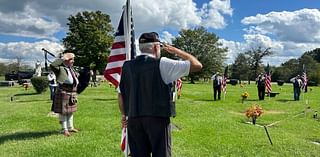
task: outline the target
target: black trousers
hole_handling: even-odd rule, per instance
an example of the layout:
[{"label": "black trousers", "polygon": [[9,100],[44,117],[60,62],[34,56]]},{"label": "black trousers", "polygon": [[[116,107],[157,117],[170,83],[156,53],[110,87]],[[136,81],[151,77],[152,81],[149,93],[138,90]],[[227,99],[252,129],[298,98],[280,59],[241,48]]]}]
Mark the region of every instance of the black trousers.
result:
[{"label": "black trousers", "polygon": [[221,86],[214,86],[214,100],[216,100],[218,94],[218,100],[222,99],[221,98]]},{"label": "black trousers", "polygon": [[259,100],[264,100],[265,94],[265,87],[264,86],[260,87],[258,85],[258,92]]},{"label": "black trousers", "polygon": [[169,117],[165,118],[159,117],[139,117],[137,118],[128,118],[128,140],[130,151],[133,157],[151,157],[151,153],[153,157],[171,157],[171,136],[170,119]]}]

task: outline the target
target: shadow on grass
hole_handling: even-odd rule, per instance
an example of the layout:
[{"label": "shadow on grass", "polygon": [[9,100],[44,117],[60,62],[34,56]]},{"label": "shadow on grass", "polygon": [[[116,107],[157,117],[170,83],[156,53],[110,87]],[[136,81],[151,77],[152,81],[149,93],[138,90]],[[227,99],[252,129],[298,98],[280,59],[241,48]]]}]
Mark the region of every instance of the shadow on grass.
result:
[{"label": "shadow on grass", "polygon": [[14,94],[14,96],[27,96],[34,95],[38,95],[40,93],[17,93],[19,94]]},{"label": "shadow on grass", "polygon": [[195,99],[192,101],[206,101],[209,102],[207,101],[214,102],[214,100],[212,99]]},{"label": "shadow on grass", "polygon": [[[258,99],[247,99],[244,101],[261,101]],[[263,100],[262,99],[262,101],[263,101]]]},{"label": "shadow on grass", "polygon": [[260,126],[267,126],[268,124],[269,123],[257,121],[256,124],[257,125],[253,125],[252,121],[250,120],[252,119],[247,118],[246,119],[242,119],[238,121],[239,123],[249,125],[262,127]]},{"label": "shadow on grass", "polygon": [[22,103],[33,102],[47,102],[47,100],[40,99],[38,100],[15,100],[14,102],[18,103]]},{"label": "shadow on grass", "polygon": [[28,140],[32,139],[45,137],[48,136],[55,134],[59,134],[59,132],[57,131],[42,131],[40,132],[19,132],[11,134],[5,135],[1,135],[0,138],[0,145],[7,141],[14,140]]},{"label": "shadow on grass", "polygon": [[275,100],[277,101],[285,103],[291,101],[295,101],[291,99],[277,99],[279,100]]},{"label": "shadow on grass", "polygon": [[116,100],[117,102],[117,99],[113,98],[107,99],[99,98],[95,98],[92,100],[99,101],[115,101]]}]

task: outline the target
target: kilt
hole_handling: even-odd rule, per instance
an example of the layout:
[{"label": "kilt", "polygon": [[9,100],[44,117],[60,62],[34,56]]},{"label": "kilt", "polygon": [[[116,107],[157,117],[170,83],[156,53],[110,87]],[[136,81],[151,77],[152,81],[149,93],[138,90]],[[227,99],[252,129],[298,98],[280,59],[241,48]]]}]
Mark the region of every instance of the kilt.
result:
[{"label": "kilt", "polygon": [[55,113],[66,114],[72,113],[76,111],[77,109],[77,92],[76,94],[77,86],[67,85],[61,84],[63,85],[59,85],[56,92],[53,103],[54,105],[54,111]]}]

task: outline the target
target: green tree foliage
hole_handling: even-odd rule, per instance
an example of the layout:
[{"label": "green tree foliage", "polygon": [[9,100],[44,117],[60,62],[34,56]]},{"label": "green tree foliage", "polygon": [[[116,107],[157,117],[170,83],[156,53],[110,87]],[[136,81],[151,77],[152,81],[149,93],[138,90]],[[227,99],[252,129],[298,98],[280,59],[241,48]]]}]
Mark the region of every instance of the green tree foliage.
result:
[{"label": "green tree foliage", "polygon": [[6,69],[7,69],[5,64],[4,63],[0,63],[0,76],[4,76],[7,71]]},{"label": "green tree foliage", "polygon": [[302,68],[299,67],[299,60],[297,59],[291,59],[286,62],[281,64],[281,66],[276,68],[272,76],[273,79],[276,80],[283,80],[287,82],[289,82],[290,78],[294,77],[300,73],[302,69]]},{"label": "green tree foliage", "polygon": [[84,66],[88,67],[91,65],[96,65],[93,67],[94,73],[97,70],[102,71],[105,67],[106,63],[106,59],[110,52],[110,48],[113,40],[113,30],[110,18],[108,14],[104,14],[100,11],[93,12],[83,11],[85,12],[77,13],[75,16],[71,15],[68,19],[69,32],[67,32],[67,36],[63,39],[63,43],[67,50],[71,50],[76,56],[75,65],[80,66]]},{"label": "green tree foliage", "polygon": [[275,71],[272,77],[277,80],[283,80],[287,82],[289,82],[289,79],[297,75],[302,75],[303,71],[303,64],[305,67],[308,78],[309,81],[314,81],[312,82],[319,83],[320,81],[320,72],[319,74],[320,68],[320,63],[319,63],[315,60],[313,56],[307,54],[310,54],[307,52],[300,57],[301,58],[295,59],[291,59],[284,63],[279,66],[280,67],[275,68]]},{"label": "green tree foliage", "polygon": [[173,44],[177,47],[195,56],[203,64],[203,68],[200,72],[194,73],[190,73],[190,79],[192,83],[196,79],[200,77],[210,77],[213,73],[218,71],[223,72],[223,63],[226,57],[227,48],[222,48],[222,44],[218,42],[219,38],[213,33],[208,32],[203,26],[198,28],[190,29],[184,29],[179,32],[179,36],[173,39]]},{"label": "green tree foliage", "polygon": [[315,60],[320,63],[320,48],[317,48],[311,51],[308,51],[303,54],[302,57],[306,55],[309,55],[310,56]]},{"label": "green tree foliage", "polygon": [[248,58],[248,62],[250,67],[249,78],[248,80],[254,80],[257,76],[259,73],[264,72],[263,67],[262,65],[261,67],[262,62],[262,58],[269,55],[273,54],[270,47],[269,48],[265,48],[259,47],[245,52]]},{"label": "green tree foliage", "polygon": [[239,53],[235,60],[235,61],[232,65],[232,70],[231,77],[235,79],[242,80],[246,80],[248,78],[249,66],[248,60],[245,54],[243,53]]}]

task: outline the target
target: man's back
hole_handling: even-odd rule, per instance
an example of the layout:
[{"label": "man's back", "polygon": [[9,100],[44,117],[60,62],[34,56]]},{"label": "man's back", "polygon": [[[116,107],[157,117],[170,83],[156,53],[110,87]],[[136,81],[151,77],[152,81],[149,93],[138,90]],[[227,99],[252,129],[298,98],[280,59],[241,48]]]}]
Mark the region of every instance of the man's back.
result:
[{"label": "man's back", "polygon": [[124,100],[125,107],[125,111],[127,111],[129,117],[149,116],[170,117],[170,91],[169,86],[164,83],[161,77],[159,66],[159,60],[148,56],[140,56],[135,59],[127,62],[123,66],[123,70],[120,85],[121,92],[123,96]]}]

